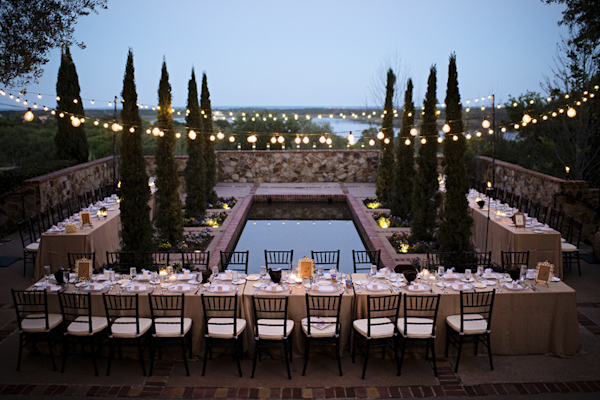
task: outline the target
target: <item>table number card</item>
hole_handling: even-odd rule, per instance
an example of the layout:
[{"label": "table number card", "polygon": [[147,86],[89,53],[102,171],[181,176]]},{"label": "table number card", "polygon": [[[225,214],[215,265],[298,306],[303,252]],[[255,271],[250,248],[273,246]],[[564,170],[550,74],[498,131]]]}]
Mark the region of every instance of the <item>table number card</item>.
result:
[{"label": "table number card", "polygon": [[536,267],[537,274],[536,275],[536,284],[539,282],[548,284],[553,274],[554,269],[554,265],[546,261],[544,262],[539,262]]},{"label": "table number card", "polygon": [[87,278],[91,277],[92,273],[92,265],[91,260],[84,258],[83,258],[76,261],[74,269],[75,269],[75,272],[79,278]]},{"label": "table number card", "polygon": [[315,260],[304,257],[304,258],[298,261],[299,271],[300,277],[304,278],[311,277],[313,276],[314,268],[314,261]]},{"label": "table number card", "polygon": [[523,228],[525,227],[526,219],[524,214],[520,212],[518,212],[513,215],[513,221],[516,227]]},{"label": "table number card", "polygon": [[80,214],[81,222],[83,226],[90,226],[92,225],[91,220],[91,216],[89,212],[90,211],[81,211]]}]

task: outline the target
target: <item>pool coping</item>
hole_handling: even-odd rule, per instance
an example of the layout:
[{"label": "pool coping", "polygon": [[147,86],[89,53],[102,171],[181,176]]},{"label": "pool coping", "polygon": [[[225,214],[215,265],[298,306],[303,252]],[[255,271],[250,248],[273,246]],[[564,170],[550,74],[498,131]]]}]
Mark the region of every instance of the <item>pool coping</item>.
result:
[{"label": "pool coping", "polygon": [[231,251],[242,229],[253,201],[301,201],[328,200],[345,201],[349,208],[358,231],[368,248],[372,250],[381,250],[381,267],[394,268],[396,264],[388,249],[385,245],[386,239],[374,229],[369,219],[373,219],[364,210],[360,201],[353,195],[349,191],[343,183],[339,184],[343,194],[256,194],[261,184],[256,182],[247,195],[237,202],[235,209],[230,212],[227,218],[227,225],[211,253],[209,265],[220,265],[220,251]]}]

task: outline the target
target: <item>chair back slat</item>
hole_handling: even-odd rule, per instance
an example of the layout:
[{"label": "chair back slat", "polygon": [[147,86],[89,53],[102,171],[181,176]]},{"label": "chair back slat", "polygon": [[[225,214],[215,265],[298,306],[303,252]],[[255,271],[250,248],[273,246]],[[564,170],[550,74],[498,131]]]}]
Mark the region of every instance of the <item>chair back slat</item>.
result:
[{"label": "chair back slat", "polygon": [[221,263],[221,269],[223,270],[228,269],[232,270],[243,271],[243,273],[247,274],[248,266],[249,251],[221,251],[220,255]]},{"label": "chair back slat", "polygon": [[[204,324],[205,337],[209,335],[209,325],[230,326],[232,327],[233,338],[237,339],[238,307],[238,296],[236,295],[227,296],[211,295],[206,295],[202,294],[202,303],[205,323]],[[218,320],[214,320],[213,318],[218,318]]]},{"label": "chair back slat", "polygon": [[501,251],[501,259],[503,271],[506,271],[514,267],[520,268],[521,265],[529,265],[529,251],[521,252]]},{"label": "chair back slat", "polygon": [[169,317],[174,319],[170,322],[162,319],[161,324],[179,324],[180,328],[180,335],[184,336],[184,324],[185,302],[185,298],[184,293],[177,295],[148,295],[151,315],[152,320],[162,317]]},{"label": "chair back slat", "polygon": [[308,323],[310,321],[315,317],[335,318],[336,330],[335,336],[338,337],[341,328],[340,317],[342,298],[342,294],[333,296],[310,295],[307,293],[305,294],[307,314],[307,332],[309,337],[311,334],[311,323]]},{"label": "chair back slat", "polygon": [[209,266],[210,255],[210,251],[183,251],[181,252],[183,266],[190,269],[208,270]]},{"label": "chair back slat", "polygon": [[258,341],[258,334],[260,327],[266,326],[269,327],[283,327],[284,339],[288,337],[285,334],[287,330],[288,297],[262,297],[252,296],[255,327],[255,336]]},{"label": "chair back slat", "polygon": [[368,250],[360,251],[352,250],[353,257],[354,273],[361,271],[370,270],[371,265],[376,265],[378,270],[380,268],[380,264],[381,250]]},{"label": "chair back slat", "polygon": [[[435,295],[404,295],[404,316],[404,336],[406,337],[409,330],[409,326],[431,325],[430,321],[422,320],[425,319],[432,320],[432,337],[436,335],[437,316],[439,308],[440,298],[440,294]],[[418,321],[411,318],[420,318]]]},{"label": "chair back slat", "polygon": [[59,292],[59,300],[61,311],[63,318],[67,325],[74,322],[78,317],[83,316],[87,317],[88,332],[93,332],[92,321],[92,310],[91,293],[86,293],[82,294],[76,293],[65,293]]},{"label": "chair back slat", "polygon": [[265,265],[269,268],[279,268],[288,269],[293,261],[293,250],[276,251],[268,250],[264,250],[265,258]]},{"label": "chair back slat", "polygon": [[475,320],[472,316],[477,315],[481,316],[481,319],[485,320],[487,325],[487,331],[490,332],[490,327],[495,296],[495,289],[488,292],[468,292],[462,291],[460,295],[461,317],[460,323],[461,321],[460,334],[464,333],[464,325],[465,317],[469,321]]},{"label": "chair back slat", "polygon": [[134,320],[130,322],[119,322],[122,324],[135,324],[136,328],[136,334],[140,335],[139,314],[139,298],[137,293],[133,295],[120,295],[116,294],[114,295],[103,293],[103,297],[106,315],[108,320],[109,326],[111,329],[117,319],[123,317],[132,317]]},{"label": "chair back slat", "polygon": [[340,250],[330,251],[311,251],[311,257],[314,261],[315,265],[325,265],[334,267],[337,270],[339,270],[339,260]]},{"label": "chair back slat", "polygon": [[398,318],[401,298],[401,294],[390,294],[388,295],[383,295],[377,296],[367,295],[367,303],[368,307],[367,314],[368,323],[367,328],[367,337],[371,337],[371,333],[372,327],[376,327],[380,325],[386,325],[390,323],[385,320],[389,319],[394,326],[394,331],[396,331],[396,322]]},{"label": "chair back slat", "polygon": [[45,323],[46,331],[49,331],[48,309],[47,296],[47,290],[45,289],[40,291],[36,290],[29,291],[27,290],[18,290],[12,289],[11,288],[14,306],[16,312],[19,331],[22,331],[22,322],[25,318],[34,319],[44,319]]}]

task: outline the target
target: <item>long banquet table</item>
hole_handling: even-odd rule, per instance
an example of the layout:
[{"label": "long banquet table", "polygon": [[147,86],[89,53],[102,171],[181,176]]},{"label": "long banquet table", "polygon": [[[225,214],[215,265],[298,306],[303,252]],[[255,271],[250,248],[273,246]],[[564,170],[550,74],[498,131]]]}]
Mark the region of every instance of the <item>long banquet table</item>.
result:
[{"label": "long banquet table", "polygon": [[[577,320],[575,291],[563,282],[551,282],[548,287],[540,284],[537,291],[531,289],[515,291],[504,288],[496,294],[491,327],[492,353],[500,355],[516,355],[547,354],[563,357],[573,357],[579,354],[581,347],[581,341]],[[343,293],[341,315],[341,348],[348,350],[351,338],[353,319],[366,318],[366,303],[367,295],[390,294],[389,290],[382,292],[370,292],[363,287],[360,291],[351,289],[331,294]],[[295,353],[304,354],[304,336],[300,322],[306,316],[305,297],[306,289],[302,287],[293,287],[291,292],[287,291],[280,294],[274,294],[258,291],[257,296],[289,296],[288,318],[295,321],[292,341]],[[460,293],[449,288],[445,294],[438,286],[432,285],[433,294],[441,294],[437,325],[436,352],[441,355],[445,345],[446,327],[445,320],[446,316],[460,313]],[[254,352],[252,296],[254,295],[256,281],[249,281],[237,286],[239,313],[247,322],[245,333],[244,346],[251,356]],[[202,301],[199,291],[195,290],[185,294],[186,316],[191,317],[193,321],[193,337],[194,355],[201,356],[204,350]],[[105,315],[101,292],[92,292],[93,315]],[[140,294],[140,316],[149,318],[148,291]],[[60,312],[57,292],[49,292],[49,311]],[[353,280],[366,279],[366,274],[352,274]],[[400,289],[401,295],[415,294],[404,287]],[[115,284],[110,292],[115,295],[120,289],[120,285]],[[63,289],[72,293],[76,287],[72,284]],[[205,295],[220,295],[207,291]],[[156,288],[156,294],[160,294],[160,288]],[[176,294],[167,290],[164,294]],[[489,288],[476,290],[492,290]],[[122,294],[130,294],[124,290]],[[231,295],[235,292],[223,293]]]},{"label": "long banquet table", "polygon": [[501,251],[530,251],[528,268],[534,269],[538,263],[548,261],[554,265],[554,275],[562,279],[563,274],[561,244],[561,236],[559,232],[552,230],[541,233],[534,232],[532,228],[518,228],[510,225],[512,220],[506,218],[496,221],[493,209],[489,214],[489,232],[487,231],[488,221],[488,210],[487,206],[482,209],[478,207],[473,198],[469,198],[469,204],[474,222],[472,230],[473,236],[473,242],[480,251],[487,249],[492,251],[492,261],[501,265]]},{"label": "long banquet table", "polygon": [[44,275],[43,267],[48,264],[53,272],[60,269],[61,267],[68,268],[67,252],[77,253],[96,252],[96,263],[95,267],[99,267],[106,262],[106,251],[116,251],[120,246],[120,239],[119,235],[120,227],[120,210],[117,204],[110,207],[114,210],[108,211],[108,215],[105,219],[92,218],[92,223],[93,227],[85,227],[72,233],[42,233],[34,271],[34,277],[37,281]]}]

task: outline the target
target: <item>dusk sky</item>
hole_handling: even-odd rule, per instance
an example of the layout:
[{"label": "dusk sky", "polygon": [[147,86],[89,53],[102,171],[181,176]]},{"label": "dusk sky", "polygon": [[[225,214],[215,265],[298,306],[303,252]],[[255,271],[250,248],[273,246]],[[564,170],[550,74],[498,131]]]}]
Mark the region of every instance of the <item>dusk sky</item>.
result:
[{"label": "dusk sky", "polygon": [[[456,51],[460,92],[463,100],[495,94],[498,101],[503,102],[528,90],[541,92],[540,84],[551,72],[557,44],[569,31],[556,23],[561,19],[562,5],[547,5],[540,0],[370,1],[316,1],[308,0],[279,1],[109,0],[108,10],[79,19],[75,33],[76,39],[87,44],[87,49],[71,48],[78,73],[82,99],[95,99],[95,107],[104,107],[116,95],[120,95],[128,47],[133,49],[139,103],[155,105],[162,61],[166,57],[175,107],[185,106],[191,67],[195,67],[199,85],[202,72],[206,70],[213,107],[241,106],[254,107],[322,106],[343,107],[383,107],[372,93],[373,86],[389,66],[396,67],[401,91],[407,78],[412,76],[415,86],[414,103],[422,105],[430,65],[438,64],[438,102],[444,101],[449,54]],[[26,98],[53,107],[60,52],[54,49],[39,84],[30,86]],[[11,101],[0,98],[0,108]],[[84,101],[84,107],[91,108],[89,101]],[[35,99],[42,92],[43,100]]]}]

